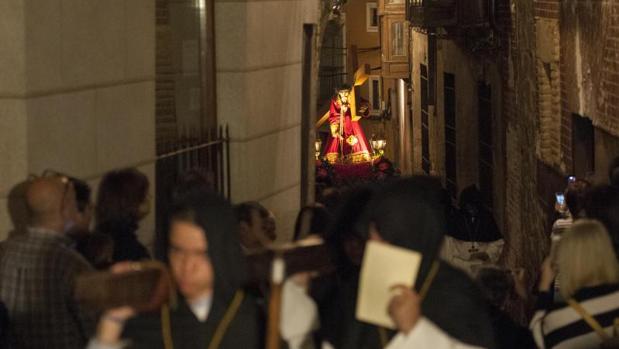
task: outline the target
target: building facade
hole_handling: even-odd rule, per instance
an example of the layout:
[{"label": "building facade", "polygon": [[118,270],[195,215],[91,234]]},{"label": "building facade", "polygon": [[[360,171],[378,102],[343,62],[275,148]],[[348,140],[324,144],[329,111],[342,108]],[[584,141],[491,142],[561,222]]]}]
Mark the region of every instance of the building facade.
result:
[{"label": "building facade", "polygon": [[510,267],[523,267],[533,273],[548,251],[548,233],[554,214],[554,193],[565,189],[567,176],[574,175],[599,183],[607,182],[608,161],[619,154],[617,125],[616,70],[619,62],[613,28],[617,20],[612,14],[619,5],[618,1],[594,2],[540,0],[532,1],[497,0],[491,8],[486,1],[408,1],[411,27],[411,74],[414,145],[413,160],[417,171],[441,176],[454,197],[465,186],[476,184],[484,194],[486,203],[492,210],[508,242],[504,258]]},{"label": "building facade", "polygon": [[[64,0],[26,1],[5,1],[0,4],[1,41],[7,44],[0,48],[0,164],[2,170],[0,176],[0,240],[6,237],[13,224],[6,210],[12,186],[49,167],[87,180],[95,187],[103,173],[116,168],[134,166],[147,174],[152,183],[151,196],[155,196],[156,133],[170,136],[177,123],[182,123],[186,129],[196,128],[191,119],[169,118],[170,125],[157,124],[156,109],[164,106],[157,97],[173,97],[187,109],[183,114],[191,116],[208,107],[207,119],[214,125],[229,125],[232,201],[258,200],[275,213],[282,238],[290,235],[300,203],[301,132],[302,46],[305,23],[320,27],[322,3],[317,0],[268,1],[182,0],[108,0],[82,1]],[[197,69],[201,75],[205,67],[191,60],[199,55],[200,46],[187,31],[203,27],[186,24],[171,29],[166,21],[183,21],[183,10],[198,13],[209,11],[213,29],[207,37],[214,50],[214,59],[210,83],[215,91],[192,91]],[[168,69],[176,86],[186,85],[186,94],[162,93],[158,69]],[[152,247],[155,220],[152,214],[141,225],[140,239]],[[162,35],[177,35],[172,54],[157,43]],[[210,92],[211,100],[201,98]]]}]

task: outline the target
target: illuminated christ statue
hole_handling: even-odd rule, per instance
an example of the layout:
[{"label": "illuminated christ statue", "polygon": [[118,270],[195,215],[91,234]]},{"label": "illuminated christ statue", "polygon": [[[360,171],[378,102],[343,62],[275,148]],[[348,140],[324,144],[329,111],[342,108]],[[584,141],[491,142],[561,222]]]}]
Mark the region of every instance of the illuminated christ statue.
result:
[{"label": "illuminated christ statue", "polygon": [[[329,112],[319,121],[318,126],[327,119],[330,125],[330,135],[327,141],[323,154],[330,163],[341,162],[350,162],[355,163],[371,161],[370,146],[359,122],[362,117],[356,114],[355,102],[354,87],[344,86],[338,90],[331,102]],[[355,86],[360,86],[368,79],[361,69],[355,75]]]}]

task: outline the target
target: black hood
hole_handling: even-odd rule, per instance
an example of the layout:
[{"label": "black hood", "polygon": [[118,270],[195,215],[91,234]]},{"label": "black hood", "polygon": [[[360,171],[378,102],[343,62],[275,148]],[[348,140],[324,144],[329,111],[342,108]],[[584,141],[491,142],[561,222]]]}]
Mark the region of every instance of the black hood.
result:
[{"label": "black hood", "polygon": [[186,220],[188,216],[193,223],[202,228],[208,241],[208,254],[214,269],[215,277],[215,297],[221,295],[228,297],[245,284],[247,277],[245,258],[241,251],[238,232],[238,226],[231,205],[224,199],[214,192],[209,193],[199,190],[195,195],[186,195],[175,204],[171,212],[170,222],[175,219]]},{"label": "black hood", "polygon": [[464,273],[440,261],[438,255],[444,237],[445,223],[444,213],[445,207],[440,179],[424,176],[415,176],[390,183],[374,195],[365,208],[363,218],[360,223],[367,234],[372,223],[383,239],[394,245],[420,252],[423,257],[415,287],[418,291],[428,278],[430,269],[434,263],[438,263],[438,272],[429,287],[428,293],[422,304],[422,313],[451,336],[465,343],[486,348],[495,348],[494,334],[487,306],[479,290]]},{"label": "black hood", "polygon": [[370,224],[373,224],[383,239],[394,245],[420,252],[423,257],[418,280],[423,280],[428,271],[439,252],[444,236],[444,211],[442,203],[442,187],[439,179],[425,176],[417,176],[398,180],[387,184],[369,201],[365,209],[363,217],[360,221],[361,231],[368,233]]}]

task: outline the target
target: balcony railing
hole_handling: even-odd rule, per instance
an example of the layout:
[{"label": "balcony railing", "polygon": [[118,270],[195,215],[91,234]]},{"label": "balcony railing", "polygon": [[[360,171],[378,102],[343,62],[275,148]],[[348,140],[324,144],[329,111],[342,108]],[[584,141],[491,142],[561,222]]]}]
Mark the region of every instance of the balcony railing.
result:
[{"label": "balcony railing", "polygon": [[457,26],[460,28],[473,28],[488,27],[494,19],[495,0],[408,0],[407,5],[407,17],[413,27],[429,28]]},{"label": "balcony railing", "polygon": [[408,18],[412,26],[425,28],[444,27],[452,26],[456,25],[458,21],[457,12],[457,4],[456,0],[407,0]]}]

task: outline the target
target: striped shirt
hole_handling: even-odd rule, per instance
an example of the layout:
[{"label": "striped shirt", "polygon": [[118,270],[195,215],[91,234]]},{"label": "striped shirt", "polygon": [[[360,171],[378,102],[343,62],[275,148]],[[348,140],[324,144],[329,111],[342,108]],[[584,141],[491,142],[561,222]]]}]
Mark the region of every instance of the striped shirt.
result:
[{"label": "striped shirt", "polygon": [[[601,339],[576,310],[565,303],[552,304],[552,293],[541,293],[538,300],[537,309],[530,324],[535,340],[539,348],[574,349],[597,348],[601,343]],[[573,297],[588,313],[594,317],[611,337],[613,336],[613,321],[619,317],[619,285],[603,285],[595,287],[581,289]]]}]

